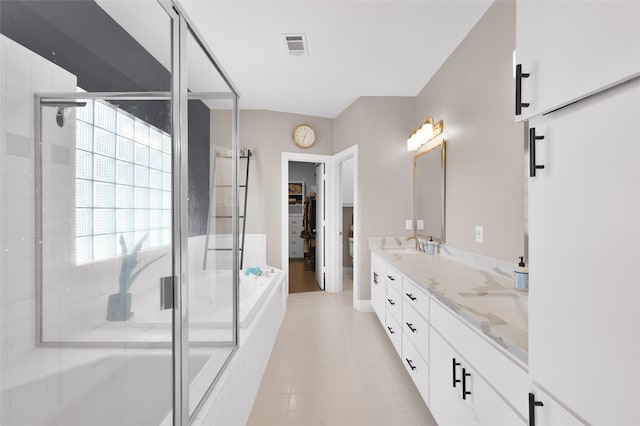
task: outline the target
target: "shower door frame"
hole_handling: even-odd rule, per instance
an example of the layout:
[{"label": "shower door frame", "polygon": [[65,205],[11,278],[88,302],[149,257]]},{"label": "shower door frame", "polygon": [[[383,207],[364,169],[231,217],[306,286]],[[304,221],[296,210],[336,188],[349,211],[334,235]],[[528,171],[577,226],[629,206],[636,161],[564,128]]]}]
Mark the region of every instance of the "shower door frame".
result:
[{"label": "shower door frame", "polygon": [[[174,426],[186,426],[200,410],[237,350],[239,339],[239,291],[238,287],[239,279],[239,196],[238,192],[239,148],[238,140],[239,120],[239,92],[219,63],[197,29],[193,25],[181,5],[176,0],[156,0],[168,15],[171,21],[171,90],[159,92],[88,92],[66,93],[36,93],[34,106],[35,132],[35,221],[36,245],[35,249],[36,271],[36,347],[113,348],[125,346],[129,348],[172,348],[173,368],[173,400],[172,409]],[[40,102],[44,99],[152,100],[171,100],[172,168],[172,272],[174,276],[172,320],[172,341],[166,342],[43,342],[42,311],[42,245],[38,243],[42,238],[42,107]],[[232,342],[190,343],[188,339],[188,200],[188,99],[222,99],[233,99],[231,142],[234,158],[232,162],[232,233],[233,237],[232,264]],[[189,347],[204,346],[229,346],[233,346],[222,366],[190,416],[189,385]],[[186,40],[189,33],[191,34],[229,88],[230,92],[210,93],[188,92]]]}]

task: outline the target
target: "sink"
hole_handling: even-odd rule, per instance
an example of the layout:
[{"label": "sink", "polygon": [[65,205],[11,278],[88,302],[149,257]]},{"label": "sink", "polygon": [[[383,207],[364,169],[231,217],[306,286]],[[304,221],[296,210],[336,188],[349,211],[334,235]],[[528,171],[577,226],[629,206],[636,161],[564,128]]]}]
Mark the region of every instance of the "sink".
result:
[{"label": "sink", "polygon": [[483,295],[468,297],[465,301],[468,306],[482,313],[491,313],[502,319],[517,328],[527,330],[528,328],[528,298],[520,296],[516,294],[487,294]]},{"label": "sink", "polygon": [[420,254],[422,253],[414,249],[408,248],[382,248],[383,252],[388,254],[405,255],[413,255]]}]

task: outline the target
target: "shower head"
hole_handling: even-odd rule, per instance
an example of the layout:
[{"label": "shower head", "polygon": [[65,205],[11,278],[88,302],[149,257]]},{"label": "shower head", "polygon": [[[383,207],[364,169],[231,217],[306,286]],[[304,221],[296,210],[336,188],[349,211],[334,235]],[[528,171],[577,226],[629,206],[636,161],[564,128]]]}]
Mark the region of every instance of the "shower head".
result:
[{"label": "shower head", "polygon": [[41,100],[41,105],[48,106],[57,107],[56,122],[59,127],[63,127],[65,123],[64,116],[64,112],[66,108],[77,107],[82,107],[86,106],[87,102],[85,101],[67,101],[45,100]]}]

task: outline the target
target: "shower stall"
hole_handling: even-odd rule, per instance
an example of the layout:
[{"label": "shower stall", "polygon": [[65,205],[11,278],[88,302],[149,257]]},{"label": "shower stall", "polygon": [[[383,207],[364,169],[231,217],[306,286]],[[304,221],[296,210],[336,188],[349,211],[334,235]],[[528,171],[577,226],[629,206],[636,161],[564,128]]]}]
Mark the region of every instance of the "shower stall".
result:
[{"label": "shower stall", "polygon": [[[1,1],[0,41],[2,80],[2,127],[1,200],[2,247],[0,293],[2,297],[2,402],[0,423],[8,425],[188,425],[239,347],[239,300],[256,297],[249,284],[239,289],[239,203],[238,92],[178,3],[164,0],[126,1]],[[210,207],[211,155],[222,148],[231,160],[222,177],[229,190],[211,203],[214,210],[227,212],[228,223],[212,225]],[[208,253],[212,260],[203,267],[206,233],[212,238],[228,237],[233,243],[227,253]]]}]

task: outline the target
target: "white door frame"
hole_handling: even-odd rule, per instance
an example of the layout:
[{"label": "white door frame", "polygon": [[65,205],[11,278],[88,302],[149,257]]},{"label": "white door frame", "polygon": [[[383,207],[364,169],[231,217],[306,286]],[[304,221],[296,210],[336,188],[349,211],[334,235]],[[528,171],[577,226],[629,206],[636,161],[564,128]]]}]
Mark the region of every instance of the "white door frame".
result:
[{"label": "white door frame", "polygon": [[[288,242],[289,240],[288,229],[289,222],[288,205],[289,162],[324,163],[326,168],[327,190],[325,194],[324,201],[327,214],[327,224],[325,236],[326,253],[331,253],[338,242],[336,238],[336,227],[335,218],[336,206],[334,157],[329,155],[283,152],[282,155],[281,174],[282,178],[281,187],[281,261],[283,270],[286,271],[287,289],[286,295],[288,296],[289,292],[289,276],[288,271],[289,257]],[[325,278],[326,276],[325,291],[330,292],[335,292],[339,291],[337,286],[336,273],[337,267],[334,256],[327,256]]]},{"label": "white door frame", "polygon": [[[337,208],[335,210],[336,220],[342,217],[342,170],[341,165],[345,160],[353,159],[353,184],[354,188],[353,211],[354,220],[353,247],[353,305],[356,310],[363,311],[368,311],[372,310],[370,300],[361,300],[359,297],[360,279],[359,263],[359,234],[360,224],[358,170],[358,145],[356,144],[340,152],[333,157],[335,164],[334,168],[336,179],[334,179],[335,186],[333,191],[336,195],[335,204]],[[343,254],[339,247],[342,240],[338,227],[333,234],[337,236],[335,249],[333,251],[335,258],[333,262],[339,270],[337,279],[338,283],[338,291],[342,291],[342,258]]]}]

